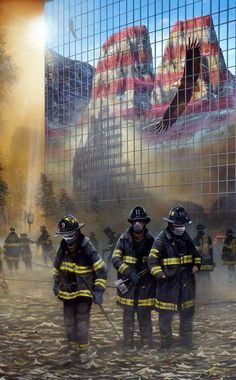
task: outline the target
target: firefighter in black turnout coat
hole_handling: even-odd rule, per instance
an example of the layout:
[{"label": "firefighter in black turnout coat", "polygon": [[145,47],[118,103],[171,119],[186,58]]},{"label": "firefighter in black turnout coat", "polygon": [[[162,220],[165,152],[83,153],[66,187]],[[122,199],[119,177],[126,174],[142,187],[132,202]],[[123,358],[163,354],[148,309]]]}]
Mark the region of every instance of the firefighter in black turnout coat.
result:
[{"label": "firefighter in black turnout coat", "polygon": [[[117,303],[124,309],[123,318],[123,330],[124,344],[123,349],[127,352],[135,350],[134,335],[134,325],[135,313],[137,312],[142,347],[147,346],[152,347],[152,334],[151,311],[154,305],[155,297],[155,281],[148,271],[147,264],[147,259],[154,240],[146,225],[150,220],[144,208],[140,206],[136,206],[131,212],[128,221],[132,224],[119,239],[112,256],[112,262],[118,273],[118,279],[130,279],[126,282],[128,291],[123,295],[118,288],[117,292]],[[143,272],[140,276],[139,272]]]},{"label": "firefighter in black turnout coat", "polygon": [[192,348],[192,326],[194,311],[195,289],[195,282],[194,273],[200,269],[201,262],[201,258],[192,240],[185,230],[185,226],[191,222],[188,214],[184,207],[180,205],[170,210],[169,216],[163,219],[168,222],[167,228],[159,234],[155,240],[148,259],[148,264],[150,271],[157,281],[156,296],[155,306],[159,313],[159,325],[161,341],[161,349],[168,350],[172,344],[172,320],[175,312],[180,312],[180,344],[186,347]]},{"label": "firefighter in black turnout coat", "polygon": [[226,236],[223,243],[222,254],[222,264],[227,266],[229,275],[229,277],[234,279],[235,277],[236,254],[236,238],[232,229],[230,227],[226,232]]},{"label": "firefighter in black turnout coat", "polygon": [[205,233],[205,228],[202,224],[198,224],[196,227],[197,235],[194,239],[193,242],[194,240],[195,245],[199,252],[202,258],[201,271],[205,271],[209,272],[214,270],[213,253],[213,245],[211,237]]},{"label": "firefighter in black turnout coat", "polygon": [[23,261],[24,261],[26,270],[27,269],[31,269],[32,268],[32,264],[31,262],[32,258],[32,254],[30,246],[30,243],[35,243],[30,239],[29,239],[26,233],[22,233],[20,234],[21,252],[21,256]]},{"label": "firefighter in black turnout coat", "polygon": [[18,272],[21,249],[21,244],[20,239],[15,230],[15,227],[11,226],[10,229],[9,233],[6,238],[4,242],[3,250],[4,252],[4,259],[6,260],[8,269],[10,272],[14,269]]},{"label": "firefighter in black turnout coat", "polygon": [[47,230],[46,225],[45,227],[44,225],[40,227],[40,231],[41,233],[37,241],[37,247],[42,247],[43,258],[44,260],[44,264],[47,265],[48,261],[49,260],[53,260],[54,254],[55,253],[51,237]]},{"label": "firefighter in black turnout coat", "polygon": [[[106,284],[106,269],[105,264],[96,250],[88,238],[81,233],[80,229],[85,224],[79,224],[75,217],[70,215],[65,217],[59,222],[57,234],[64,236],[57,251],[54,266],[54,293],[64,303],[64,322],[66,334],[71,347],[77,351],[81,364],[87,366],[84,368],[89,369],[88,363],[91,363],[95,353],[91,348],[89,344],[89,319],[92,302],[101,305],[103,301],[103,294]],[[89,291],[90,287],[93,293]]]},{"label": "firefighter in black turnout coat", "polygon": [[195,245],[201,256],[202,260],[201,266],[201,270],[198,275],[199,275],[201,279],[206,278],[209,282],[210,278],[210,274],[214,269],[215,263],[214,265],[213,254],[213,245],[211,237],[205,233],[205,229],[204,225],[200,224],[199,223],[196,227],[197,235],[193,240]]}]

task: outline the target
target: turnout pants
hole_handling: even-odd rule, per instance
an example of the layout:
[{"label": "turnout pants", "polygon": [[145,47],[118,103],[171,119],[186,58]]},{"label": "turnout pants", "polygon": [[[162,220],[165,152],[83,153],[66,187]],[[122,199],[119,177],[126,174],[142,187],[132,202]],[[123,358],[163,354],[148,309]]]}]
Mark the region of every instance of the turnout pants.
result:
[{"label": "turnout pants", "polygon": [[141,338],[141,341],[143,345],[152,343],[152,327],[151,314],[151,310],[144,307],[145,308],[138,308],[137,310],[131,309],[124,309],[123,320],[123,328],[124,346],[134,347],[134,340],[135,320],[135,314],[137,311],[137,316],[139,327],[140,334]]},{"label": "turnout pants", "polygon": [[6,258],[6,260],[7,266],[9,271],[13,271],[13,270],[17,271],[19,267],[19,261],[17,260],[10,260]]},{"label": "turnout pants", "polygon": [[[161,341],[161,348],[169,348],[172,343],[172,323],[173,317],[175,313],[174,311],[164,310],[159,310],[159,326]],[[181,310],[179,311],[180,319],[180,328],[179,330],[180,342],[184,344],[190,344],[192,340],[192,333],[193,319],[194,311],[193,307],[188,309]]]},{"label": "turnout pants", "polygon": [[90,311],[92,302],[91,298],[81,297],[76,300],[72,300],[64,301],[64,323],[66,335],[69,342],[77,342],[81,349],[87,348],[89,341],[89,325]]}]

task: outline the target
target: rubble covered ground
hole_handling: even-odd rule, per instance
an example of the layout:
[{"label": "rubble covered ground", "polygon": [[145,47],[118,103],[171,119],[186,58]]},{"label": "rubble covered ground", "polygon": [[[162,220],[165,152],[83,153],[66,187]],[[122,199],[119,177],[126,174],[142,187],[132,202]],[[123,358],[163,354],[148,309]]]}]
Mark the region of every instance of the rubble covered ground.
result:
[{"label": "rubble covered ground", "polygon": [[[93,305],[91,320],[91,343],[96,347],[98,355],[95,367],[87,371],[81,369],[76,357],[71,357],[66,352],[67,342],[64,335],[62,303],[53,296],[52,289],[52,280],[51,269],[34,265],[31,272],[26,272],[22,266],[19,273],[10,276],[14,280],[8,281],[9,287],[9,294],[5,295],[1,289],[0,316],[1,320],[0,329],[1,336],[0,345],[0,380],[63,379],[116,379],[120,380],[163,379],[236,379],[236,280],[230,280],[226,270],[221,264],[217,263],[216,269],[212,276],[212,290],[204,289],[198,284],[197,304],[194,322],[194,337],[197,347],[195,351],[181,352],[175,349],[167,355],[161,355],[158,349],[159,345],[159,339],[157,323],[158,319],[157,313],[153,312],[153,319],[154,337],[156,348],[143,353],[138,350],[135,354],[123,355],[121,349],[121,343],[106,320],[97,305]],[[122,336],[122,310],[116,305],[115,288],[108,288],[106,292],[103,307]],[[174,321],[174,334],[177,339],[178,331],[178,317]],[[108,281],[112,285],[112,278]],[[136,335],[137,344],[139,339]]]}]

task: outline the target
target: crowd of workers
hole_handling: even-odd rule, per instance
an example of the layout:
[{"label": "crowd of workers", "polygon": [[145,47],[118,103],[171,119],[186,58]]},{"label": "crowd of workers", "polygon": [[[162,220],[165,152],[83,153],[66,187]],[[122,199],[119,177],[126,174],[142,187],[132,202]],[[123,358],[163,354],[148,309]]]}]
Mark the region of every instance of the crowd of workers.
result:
[{"label": "crowd of workers", "polygon": [[[82,367],[88,369],[92,366],[96,353],[89,344],[89,322],[91,306],[93,302],[101,307],[107,279],[107,272],[111,263],[117,272],[117,303],[123,308],[123,354],[136,352],[137,344],[134,339],[135,329],[135,317],[137,316],[140,338],[139,349],[146,351],[153,348],[152,313],[153,309],[159,313],[160,350],[164,352],[170,350],[174,344],[172,333],[172,323],[174,315],[177,311],[180,321],[178,346],[188,350],[194,349],[193,334],[193,319],[195,307],[195,295],[196,291],[195,273],[200,281],[204,279],[210,282],[210,274],[214,269],[215,265],[214,260],[212,239],[206,232],[204,225],[199,223],[196,227],[197,235],[193,240],[187,231],[187,227],[191,222],[189,214],[183,206],[179,205],[171,209],[167,217],[162,218],[168,225],[154,238],[147,226],[151,219],[143,207],[137,206],[131,210],[128,220],[130,224],[120,237],[110,227],[106,227],[103,232],[108,237],[108,247],[99,255],[99,244],[93,231],[87,238],[81,231],[85,223],[79,223],[75,217],[69,215],[60,220],[56,233],[62,239],[55,255],[51,237],[45,226],[40,226],[40,235],[36,241],[30,240],[25,232],[18,236],[13,226],[4,241],[3,252],[9,272],[17,271],[19,266],[19,260],[22,259],[27,270],[31,269],[32,263],[32,255],[30,244],[36,244],[42,247],[43,258],[45,266],[54,260],[54,279],[53,292],[63,303],[65,332],[69,343],[69,349],[78,356]],[[235,277],[236,254],[236,239],[232,229],[228,229],[223,243],[222,254],[222,263],[227,266],[230,277]]]},{"label": "crowd of workers", "polygon": [[[168,217],[163,218],[167,223],[166,227],[155,239],[147,227],[150,218],[143,207],[137,206],[131,211],[127,221],[131,224],[118,239],[114,238],[115,234],[109,227],[104,231],[110,239],[110,243],[113,252],[111,259],[113,265],[117,272],[117,303],[123,308],[123,354],[131,354],[137,350],[137,343],[134,338],[135,332],[135,317],[137,316],[139,328],[140,341],[138,345],[139,349],[145,351],[153,349],[152,313],[153,309],[159,313],[160,350],[165,353],[172,349],[175,344],[172,333],[172,323],[174,315],[177,311],[180,321],[178,346],[188,350],[194,349],[193,330],[193,319],[195,307],[195,295],[196,291],[195,274],[200,275],[201,271],[208,277],[210,272],[214,270],[212,239],[205,232],[205,227],[199,223],[197,227],[197,236],[193,241],[187,231],[187,227],[191,222],[189,215],[183,206],[179,205],[170,210]],[[82,367],[86,369],[91,367],[96,353],[89,343],[89,319],[92,302],[102,307],[103,295],[106,287],[107,267],[103,258],[99,254],[96,248],[98,242],[94,240],[94,234],[88,238],[81,231],[82,225],[72,216],[68,215],[59,222],[57,232],[62,238],[54,263],[54,283],[53,292],[63,303],[65,332],[69,343],[69,348],[79,359]],[[236,263],[236,251],[234,247],[235,238],[231,230],[227,230],[226,237],[223,246],[222,259],[224,264],[233,268]]]}]

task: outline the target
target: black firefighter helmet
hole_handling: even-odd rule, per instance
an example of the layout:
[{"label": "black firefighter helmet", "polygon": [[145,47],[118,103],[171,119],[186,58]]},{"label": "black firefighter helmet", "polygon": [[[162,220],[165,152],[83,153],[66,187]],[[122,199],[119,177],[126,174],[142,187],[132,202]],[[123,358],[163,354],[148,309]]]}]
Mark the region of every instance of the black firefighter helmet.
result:
[{"label": "black firefighter helmet", "polygon": [[191,222],[190,218],[185,208],[181,205],[177,205],[171,209],[167,218],[161,218],[164,220],[170,223],[179,224],[190,224]]},{"label": "black firefighter helmet", "polygon": [[227,229],[226,234],[226,235],[231,236],[235,233],[234,232],[231,228]]},{"label": "black firefighter helmet", "polygon": [[150,218],[147,214],[146,210],[141,206],[135,206],[131,211],[128,220],[128,222],[132,223],[133,222],[138,220],[142,221],[146,223],[149,223],[151,219]]},{"label": "black firefighter helmet", "polygon": [[59,221],[56,233],[58,235],[65,235],[78,230],[86,224],[84,223],[79,224],[77,220],[74,216],[70,215],[66,215],[68,216],[65,216]]},{"label": "black firefighter helmet", "polygon": [[196,230],[198,233],[206,231],[205,230],[205,226],[199,223],[196,227]]}]

